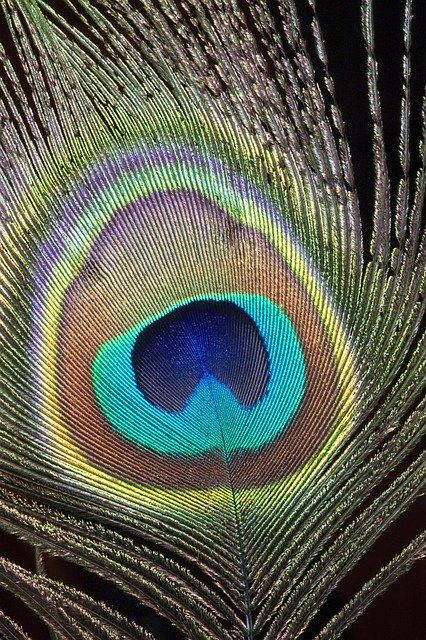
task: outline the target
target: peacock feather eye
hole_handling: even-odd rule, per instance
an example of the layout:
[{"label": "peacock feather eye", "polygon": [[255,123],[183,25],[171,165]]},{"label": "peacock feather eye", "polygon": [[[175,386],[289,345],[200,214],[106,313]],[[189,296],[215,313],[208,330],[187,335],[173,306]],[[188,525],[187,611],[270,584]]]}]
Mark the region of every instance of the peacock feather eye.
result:
[{"label": "peacock feather eye", "polygon": [[[177,629],[189,640],[295,640],[302,637],[337,638],[379,593],[424,554],[425,537],[417,536],[368,581],[319,632],[326,599],[394,520],[424,491],[424,459],[415,457],[426,419],[425,379],[426,239],[422,222],[426,192],[426,103],[411,82],[422,67],[414,44],[419,0],[403,0],[400,33],[379,27],[388,69],[400,50],[401,66],[384,75],[400,103],[400,120],[380,103],[382,56],[375,57],[374,22],[389,4],[362,0],[318,9],[333,16],[336,41],[345,41],[340,55],[323,42],[316,4],[309,0],[0,0],[0,529],[31,543],[37,551],[33,574],[0,556],[0,602],[5,588],[38,613],[55,637],[73,640],[153,639],[137,622],[148,607],[170,623],[163,637],[176,638]],[[356,97],[356,127],[367,122],[366,146],[371,152],[355,164],[335,96]],[[57,580],[48,572],[52,555],[96,574],[98,600]],[[347,69],[358,46],[366,76],[347,73],[346,85],[335,90],[327,59],[327,50]],[[0,635],[8,640],[28,637],[0,610]],[[347,13],[353,34],[336,28],[339,12]],[[131,602],[108,589],[110,580]],[[398,165],[389,172],[388,157]]]},{"label": "peacock feather eye", "polygon": [[299,474],[347,431],[350,422],[345,417],[354,397],[347,394],[350,363],[335,354],[348,346],[328,293],[305,256],[303,247],[287,224],[285,214],[269,196],[217,158],[201,156],[191,149],[142,146],[91,166],[75,178],[65,203],[58,203],[61,226],[52,228],[42,245],[36,262],[32,328],[34,361],[47,364],[36,372],[42,410],[55,416],[43,433],[56,458],[82,462],[92,483],[102,472],[109,478],[160,491],[225,487],[228,481],[230,466],[238,490],[260,487]]},{"label": "peacock feather eye", "polygon": [[[101,346],[93,365],[92,383],[98,403],[106,419],[122,436],[144,448],[171,456],[194,457],[224,450],[229,455],[238,451],[256,451],[276,438],[286,427],[302,402],[305,379],[303,356],[297,337],[287,317],[267,301],[252,296],[231,296],[222,299],[187,302],[157,319],[129,331]],[[277,349],[274,340],[283,345]],[[267,418],[272,414],[275,418],[274,422]]]}]

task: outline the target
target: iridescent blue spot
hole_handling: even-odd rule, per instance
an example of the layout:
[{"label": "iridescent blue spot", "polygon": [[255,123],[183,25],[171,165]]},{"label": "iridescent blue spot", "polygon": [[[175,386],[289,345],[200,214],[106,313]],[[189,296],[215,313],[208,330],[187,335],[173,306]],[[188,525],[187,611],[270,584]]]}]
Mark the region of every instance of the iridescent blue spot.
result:
[{"label": "iridescent blue spot", "polygon": [[172,412],[183,410],[203,376],[212,376],[229,387],[241,404],[249,407],[255,405],[265,395],[268,379],[268,355],[257,325],[241,307],[229,301],[204,300],[192,302],[177,308],[145,327],[139,334],[132,351],[132,363],[138,388],[151,403]]},{"label": "iridescent blue spot", "polygon": [[100,346],[93,364],[92,377],[96,399],[108,423],[124,438],[160,454],[183,457],[199,456],[215,450],[240,451],[257,450],[276,439],[288,426],[302,402],[305,386],[305,367],[303,353],[292,323],[282,310],[264,297],[244,293],[197,300],[186,300]]}]

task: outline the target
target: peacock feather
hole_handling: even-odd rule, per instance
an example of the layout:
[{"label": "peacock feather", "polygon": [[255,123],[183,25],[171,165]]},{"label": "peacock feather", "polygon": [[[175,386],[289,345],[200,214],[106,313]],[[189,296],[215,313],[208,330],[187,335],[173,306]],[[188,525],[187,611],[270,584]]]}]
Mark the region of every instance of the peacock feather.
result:
[{"label": "peacock feather", "polygon": [[[422,223],[426,186],[425,153],[425,96],[411,100],[411,0],[405,2],[399,43],[403,50],[398,169],[390,178],[380,100],[371,0],[360,0],[360,25],[366,49],[368,97],[372,123],[373,213],[361,212],[351,156],[332,81],[314,0],[239,1],[201,0],[1,0],[3,25],[0,78],[1,130],[1,330],[0,527],[36,548],[36,566],[23,567],[6,556],[0,559],[0,586],[36,612],[56,639],[154,638],[155,632],[134,613],[143,604],[171,623],[168,638],[253,639],[337,638],[384,589],[425,553],[425,534],[417,535],[316,632],[310,624],[335,588],[395,520],[424,492],[424,463],[418,448],[426,420],[424,331],[426,239]],[[97,576],[105,592],[97,597],[48,571],[51,557],[61,557]],[[28,638],[20,623],[6,612],[0,614],[0,636],[7,640]],[[422,136],[412,139],[412,111],[423,124]],[[111,607],[106,594],[110,588],[126,594]]]}]

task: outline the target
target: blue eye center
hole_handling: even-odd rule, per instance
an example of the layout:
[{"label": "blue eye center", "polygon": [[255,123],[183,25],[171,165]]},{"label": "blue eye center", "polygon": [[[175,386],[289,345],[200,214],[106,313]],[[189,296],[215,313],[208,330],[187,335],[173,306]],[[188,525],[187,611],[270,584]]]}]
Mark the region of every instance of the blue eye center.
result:
[{"label": "blue eye center", "polygon": [[137,387],[150,403],[169,412],[182,411],[202,378],[212,376],[227,386],[242,405],[252,407],[265,396],[268,380],[268,355],[257,325],[245,311],[235,304],[227,301],[204,300],[190,303],[176,309],[144,328],[137,337],[132,352],[132,362]]},{"label": "blue eye center", "polygon": [[228,451],[255,451],[269,444],[286,430],[302,402],[306,380],[303,352],[293,325],[283,310],[261,295],[229,294],[223,298],[186,301],[132,328],[100,346],[92,365],[92,384],[97,403],[109,425],[124,438],[143,448],[162,454],[188,458],[222,450],[224,443]]}]

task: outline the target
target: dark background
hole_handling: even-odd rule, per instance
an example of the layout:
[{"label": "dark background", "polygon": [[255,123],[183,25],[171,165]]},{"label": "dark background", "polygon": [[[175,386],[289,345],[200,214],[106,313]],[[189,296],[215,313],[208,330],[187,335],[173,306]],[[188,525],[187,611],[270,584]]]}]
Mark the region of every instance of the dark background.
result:
[{"label": "dark background", "polygon": [[[371,151],[372,135],[366,88],[365,54],[360,25],[360,0],[318,0],[318,10],[329,57],[331,74],[335,81],[338,103],[343,113],[353,160],[362,216],[364,233],[367,243],[371,234],[372,222],[374,178]],[[424,640],[426,625],[426,574],[424,561],[415,563],[412,569],[378,598],[342,637],[347,640]],[[394,187],[399,176],[398,156],[399,115],[401,94],[402,22],[404,6],[403,0],[375,0],[376,43],[379,65],[380,89],[390,172]],[[361,562],[350,572],[328,600],[304,635],[306,640],[313,637],[339,608],[371,577],[423,529],[426,518],[426,502],[421,500],[405,513],[372,548]],[[46,565],[49,575],[81,588],[107,601],[153,631],[157,639],[178,640],[182,636],[154,614],[122,596],[114,587],[63,561],[46,559]],[[413,161],[416,157],[421,128],[420,108],[425,80],[426,1],[414,0],[413,45],[412,117]],[[29,610],[0,588],[0,607],[21,623],[34,640],[48,639],[47,630]],[[7,557],[34,571],[34,558],[32,548],[8,535],[0,533],[0,554]],[[295,0],[301,14],[303,28],[307,31],[309,12],[305,9],[305,0]],[[270,9],[276,10],[272,0]],[[5,33],[3,24],[1,34]]]}]

